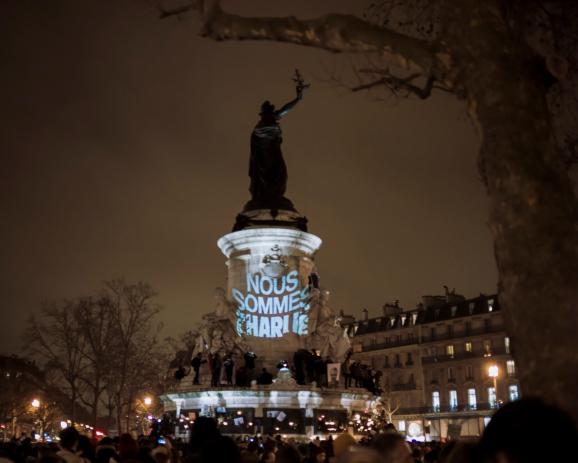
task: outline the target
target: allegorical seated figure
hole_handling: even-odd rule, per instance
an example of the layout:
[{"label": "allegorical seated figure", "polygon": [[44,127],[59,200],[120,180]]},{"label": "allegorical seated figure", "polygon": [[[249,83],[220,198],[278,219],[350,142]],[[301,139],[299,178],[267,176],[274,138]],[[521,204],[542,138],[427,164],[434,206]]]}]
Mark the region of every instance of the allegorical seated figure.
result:
[{"label": "allegorical seated figure", "polygon": [[282,133],[279,122],[297,103],[302,98],[304,89],[308,87],[303,81],[297,71],[294,80],[296,84],[296,98],[287,103],[278,110],[267,100],[261,105],[260,118],[251,135],[251,152],[249,168],[251,201],[245,206],[245,210],[265,209],[280,210],[278,209],[294,210],[291,201],[284,197],[287,184],[287,168],[281,151]]},{"label": "allegorical seated figure", "polygon": [[203,316],[203,320],[199,328],[195,345],[195,353],[208,351],[213,354],[219,352],[226,354],[234,352],[241,353],[245,352],[250,349],[243,337],[239,336],[236,330],[235,307],[226,297],[226,293],[223,288],[217,287],[214,294],[216,303],[215,310]]},{"label": "allegorical seated figure", "polygon": [[322,358],[329,357],[336,362],[340,363],[344,361],[351,346],[349,338],[340,324],[339,318],[329,304],[330,292],[326,290],[321,291],[314,288],[311,292],[310,330],[312,334],[310,338],[311,342],[310,348],[319,350]]}]

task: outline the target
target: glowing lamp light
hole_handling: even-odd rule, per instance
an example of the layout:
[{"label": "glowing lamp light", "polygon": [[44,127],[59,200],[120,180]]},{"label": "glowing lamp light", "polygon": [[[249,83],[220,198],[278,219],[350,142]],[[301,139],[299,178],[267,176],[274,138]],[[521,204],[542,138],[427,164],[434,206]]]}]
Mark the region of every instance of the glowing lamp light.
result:
[{"label": "glowing lamp light", "polygon": [[499,374],[499,369],[497,365],[493,365],[488,368],[488,373],[489,377],[493,378],[497,378]]},{"label": "glowing lamp light", "polygon": [[146,406],[150,406],[152,403],[152,398],[147,396],[147,397],[144,398],[144,403]]},{"label": "glowing lamp light", "polygon": [[61,429],[66,429],[68,427],[68,423],[65,421],[61,421],[60,424]]},{"label": "glowing lamp light", "polygon": [[40,401],[37,399],[33,399],[31,403],[32,407],[35,408],[39,408],[40,406]]}]

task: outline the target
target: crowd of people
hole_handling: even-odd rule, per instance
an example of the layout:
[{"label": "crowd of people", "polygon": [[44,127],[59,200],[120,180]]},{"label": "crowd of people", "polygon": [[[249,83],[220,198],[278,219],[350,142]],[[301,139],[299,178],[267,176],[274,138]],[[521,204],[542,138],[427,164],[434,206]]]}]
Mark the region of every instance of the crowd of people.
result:
[{"label": "crowd of people", "polygon": [[200,417],[193,423],[188,443],[155,434],[134,439],[129,433],[116,438],[105,437],[95,443],[72,427],[62,430],[58,443],[35,444],[29,439],[15,439],[0,446],[0,463],[536,463],[577,461],[575,446],[578,441],[578,432],[572,419],[561,410],[538,399],[529,398],[509,403],[496,412],[481,438],[477,440],[419,443],[409,442],[390,425],[381,432],[358,441],[347,432],[322,440],[318,438],[304,442],[277,436],[241,436],[234,438],[221,434],[214,418]]},{"label": "crowd of people", "polygon": [[[300,349],[294,353],[292,363],[283,360],[277,365],[278,369],[287,368],[297,383],[303,385],[315,383],[318,387],[351,387],[364,388],[376,395],[380,395],[382,391],[381,386],[382,371],[373,371],[371,367],[358,361],[353,361],[350,354],[341,365],[339,370],[333,378],[328,374],[328,366],[333,365],[334,361],[327,355],[324,359],[317,350]],[[191,367],[194,375],[193,380],[193,385],[201,385],[201,368],[206,363],[210,374],[210,387],[232,386],[241,387],[249,387],[253,381],[260,385],[272,384],[274,375],[265,368],[258,372],[256,368],[256,355],[252,352],[246,352],[243,356],[243,364],[237,367],[240,361],[233,353],[222,354],[218,352],[213,354],[205,354],[199,353],[191,360]],[[176,370],[174,374],[175,378],[180,381],[187,375],[186,368],[182,367]]]}]

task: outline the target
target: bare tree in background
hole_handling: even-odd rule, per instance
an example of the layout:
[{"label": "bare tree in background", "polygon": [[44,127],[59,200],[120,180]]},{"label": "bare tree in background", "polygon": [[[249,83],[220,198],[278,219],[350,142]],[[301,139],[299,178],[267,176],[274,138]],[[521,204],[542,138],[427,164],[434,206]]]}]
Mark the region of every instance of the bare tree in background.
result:
[{"label": "bare tree in background", "polygon": [[107,380],[107,392],[113,399],[116,411],[116,421],[119,432],[124,428],[128,431],[130,417],[133,410],[137,393],[150,387],[155,383],[158,377],[159,371],[164,371],[164,366],[156,362],[162,357],[158,350],[158,336],[161,326],[154,323],[160,308],[154,301],[156,294],[152,287],[146,283],[128,284],[121,278],[107,283],[101,297],[110,310],[111,316],[117,331],[115,347],[115,361]]},{"label": "bare tree in background", "polygon": [[75,307],[74,313],[79,334],[83,340],[82,358],[86,366],[80,376],[83,386],[80,396],[81,402],[90,409],[91,416],[91,425],[96,428],[103,398],[106,388],[106,378],[113,369],[113,360],[116,355],[114,342],[118,331],[108,305],[106,301],[98,297],[86,297],[78,300]]},{"label": "bare tree in background", "polygon": [[[489,220],[499,275],[499,294],[508,329],[512,335],[524,393],[558,401],[578,419],[578,358],[573,349],[578,318],[578,264],[577,203],[557,133],[551,96],[562,87],[575,88],[577,72],[572,41],[577,9],[576,2],[557,0],[530,1],[522,0],[447,0],[379,2],[389,21],[366,20],[349,15],[330,14],[306,21],[292,17],[245,17],[223,11],[218,1],[192,0],[169,4],[162,2],[161,17],[181,15],[190,10],[200,19],[200,35],[216,40],[268,40],[318,48],[337,53],[370,54],[380,61],[379,68],[370,69],[365,88],[382,86],[426,99],[436,88],[448,92],[465,101],[481,139],[478,166],[489,198],[490,214]],[[387,14],[387,6],[415,5],[419,14],[432,16],[433,30],[412,31],[393,21],[397,18]],[[536,18],[545,31],[537,41],[527,18]],[[562,104],[570,97],[562,96]]]},{"label": "bare tree in background", "polygon": [[160,309],[154,300],[156,293],[147,283],[128,284],[122,279],[105,282],[105,287],[96,295],[58,303],[47,304],[42,311],[42,321],[32,318],[25,336],[29,352],[44,363],[52,375],[54,384],[67,391],[71,421],[75,421],[77,404],[82,403],[90,409],[90,422],[96,428],[99,419],[105,409],[109,416],[114,415],[119,432],[123,430],[130,431],[130,420],[136,394],[158,387],[159,375],[164,372],[167,359],[163,354],[158,341],[158,332],[162,326],[155,321]]},{"label": "bare tree in background", "polygon": [[77,323],[77,318],[75,314],[76,301],[65,301],[60,304],[54,303],[46,303],[42,309],[40,317],[31,316],[24,336],[25,350],[44,364],[48,374],[53,377],[55,382],[68,398],[68,406],[64,408],[72,421],[76,421],[76,407],[81,395],[82,381],[81,376],[85,372],[86,366],[83,353],[85,346],[85,340]]}]

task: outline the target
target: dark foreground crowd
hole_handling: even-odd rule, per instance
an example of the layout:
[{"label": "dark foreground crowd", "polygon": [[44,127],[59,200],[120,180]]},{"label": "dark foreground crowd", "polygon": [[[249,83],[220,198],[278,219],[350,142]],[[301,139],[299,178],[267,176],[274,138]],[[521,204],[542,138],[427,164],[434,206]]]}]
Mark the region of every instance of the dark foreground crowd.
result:
[{"label": "dark foreground crowd", "polygon": [[407,443],[402,435],[392,429],[357,442],[347,432],[326,440],[316,439],[307,443],[299,443],[291,439],[285,441],[281,436],[240,438],[236,440],[220,434],[215,419],[204,417],[198,418],[192,427],[189,443],[173,442],[167,437],[141,436],[138,441],[126,434],[114,439],[106,437],[94,443],[71,427],[61,431],[59,444],[32,444],[28,439],[5,442],[0,449],[0,463],[334,463],[523,463],[572,462],[577,461],[578,432],[571,418],[560,410],[537,399],[523,399],[508,404],[496,412],[480,440],[452,441],[445,443]]}]

